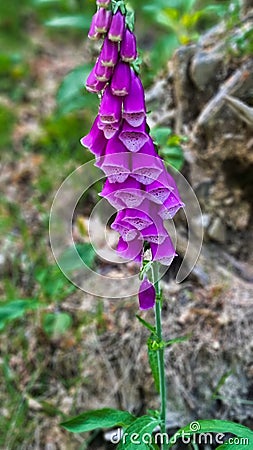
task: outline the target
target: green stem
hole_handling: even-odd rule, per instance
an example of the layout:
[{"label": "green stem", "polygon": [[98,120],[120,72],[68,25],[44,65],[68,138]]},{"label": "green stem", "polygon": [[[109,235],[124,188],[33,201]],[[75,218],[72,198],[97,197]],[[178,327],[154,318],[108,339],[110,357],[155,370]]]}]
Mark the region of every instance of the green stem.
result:
[{"label": "green stem", "polygon": [[[163,441],[166,441],[165,437],[166,431],[166,383],[165,376],[164,353],[164,349],[162,348],[158,350],[158,361],[159,375],[160,397],[160,401],[161,407],[160,411],[161,425],[161,431],[164,436]],[[156,325],[156,331],[159,341],[162,341],[163,336],[162,335],[161,309],[161,304],[162,300],[161,297],[161,293],[159,283],[159,270],[157,266],[154,269],[154,282],[156,293],[155,315]],[[165,450],[165,444],[163,443],[161,445],[161,450]]]}]

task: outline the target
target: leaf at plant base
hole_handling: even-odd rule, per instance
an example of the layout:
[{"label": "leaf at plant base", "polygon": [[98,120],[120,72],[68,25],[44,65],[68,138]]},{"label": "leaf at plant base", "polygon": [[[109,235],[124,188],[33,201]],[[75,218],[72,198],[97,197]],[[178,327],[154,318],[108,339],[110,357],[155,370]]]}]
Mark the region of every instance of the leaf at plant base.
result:
[{"label": "leaf at plant base", "polygon": [[[119,450],[147,450],[152,448],[149,443],[145,443],[142,437],[144,434],[151,435],[153,431],[156,427],[160,425],[160,420],[154,418],[150,416],[144,415],[144,416],[137,418],[130,426],[126,428],[125,432],[119,445],[117,448]],[[133,443],[133,437],[134,435],[139,437]]]},{"label": "leaf at plant base", "polygon": [[55,17],[51,19],[46,21],[45,24],[46,26],[56,28],[70,28],[84,30],[84,31],[89,29],[90,25],[90,17],[86,16],[85,17],[82,13],[77,15],[72,15],[59,17]]},{"label": "leaf at plant base", "polygon": [[200,420],[195,423],[199,426],[193,428],[192,423],[182,428],[170,439],[169,448],[171,448],[179,438],[186,434],[191,435],[202,433],[230,433],[241,437],[248,438],[251,446],[246,450],[250,450],[250,448],[253,448],[253,431],[246,427],[240,424],[235,423],[230,421],[216,420]]},{"label": "leaf at plant base", "polygon": [[56,97],[58,108],[60,114],[65,114],[75,110],[84,108],[88,108],[89,110],[97,108],[98,104],[97,97],[86,91],[84,84],[92,68],[92,64],[88,64],[84,65],[78,66],[66,75],[63,80],[59,87]]},{"label": "leaf at plant base", "polygon": [[147,322],[138,315],[136,313],[136,317],[139,321],[139,322],[153,333],[157,332],[156,331],[155,327],[151,325],[151,324]]},{"label": "leaf at plant base", "polygon": [[152,350],[150,344],[154,339],[155,341],[155,335],[153,334],[152,333],[150,337],[148,340],[148,355],[149,363],[152,373],[154,381],[155,387],[158,393],[160,392],[160,383],[159,374],[158,357],[158,353],[156,350]]},{"label": "leaf at plant base", "polygon": [[43,321],[43,328],[45,332],[49,337],[53,337],[56,338],[61,335],[62,335],[71,327],[72,323],[72,317],[67,313],[62,312],[59,312],[55,313],[49,313],[44,316]]},{"label": "leaf at plant base", "polygon": [[95,258],[95,251],[92,245],[88,243],[84,243],[82,244],[78,244],[74,246],[67,248],[58,259],[58,263],[60,268],[65,272],[70,272],[82,268],[84,264],[88,267],[91,268],[94,262]]},{"label": "leaf at plant base", "polygon": [[172,131],[171,128],[165,127],[156,127],[151,129],[151,135],[154,139],[156,143],[162,147],[166,145],[168,141],[169,136],[170,136]]},{"label": "leaf at plant base", "polygon": [[104,408],[104,409],[88,411],[60,424],[61,426],[67,430],[74,433],[79,433],[86,432],[101,428],[108,428],[116,426],[120,426],[125,427],[129,425],[135,420],[135,417],[128,412],[109,408]]},{"label": "leaf at plant base", "polygon": [[0,330],[3,330],[8,323],[12,320],[22,317],[28,310],[32,310],[37,308],[39,305],[38,301],[34,299],[19,299],[8,302],[4,302],[0,303]]}]

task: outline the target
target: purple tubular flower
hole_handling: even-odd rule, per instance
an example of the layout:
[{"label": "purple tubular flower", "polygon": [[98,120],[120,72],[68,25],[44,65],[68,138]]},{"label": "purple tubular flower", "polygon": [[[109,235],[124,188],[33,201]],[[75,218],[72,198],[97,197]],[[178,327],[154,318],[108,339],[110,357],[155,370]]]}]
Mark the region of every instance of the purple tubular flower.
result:
[{"label": "purple tubular flower", "polygon": [[146,123],[144,122],[138,127],[133,127],[129,125],[125,120],[123,123],[122,130],[119,136],[120,139],[124,144],[129,151],[134,152],[138,152],[144,145],[149,139],[149,138],[145,130],[146,126]]},{"label": "purple tubular flower", "polygon": [[103,8],[101,8],[97,11],[94,22],[95,28],[95,32],[98,33],[107,33],[107,32],[109,29],[112,17],[112,12]]},{"label": "purple tubular flower", "polygon": [[122,223],[126,223],[133,226],[135,228],[140,231],[146,228],[151,225],[153,224],[152,220],[148,214],[141,210],[132,208],[128,208],[124,210],[122,219]]},{"label": "purple tubular flower", "polygon": [[168,236],[168,234],[166,230],[163,225],[162,220],[161,222],[156,219],[156,223],[151,225],[143,230],[141,231],[141,235],[144,240],[148,242],[158,244],[162,244]]},{"label": "purple tubular flower", "polygon": [[111,82],[111,87],[113,95],[120,96],[124,96],[128,95],[130,91],[131,77],[131,72],[129,64],[119,61],[115,67]]},{"label": "purple tubular flower", "polygon": [[134,227],[130,225],[123,222],[122,223],[122,219],[123,211],[122,210],[118,212],[114,222],[112,223],[111,228],[119,233],[124,241],[128,242],[138,237],[139,233]]},{"label": "purple tubular flower", "polygon": [[113,138],[109,140],[106,149],[104,157],[95,164],[99,167],[104,171],[108,178],[111,183],[123,183],[128,177],[131,171],[130,160],[130,155],[116,135]]},{"label": "purple tubular flower", "polygon": [[134,34],[127,28],[126,27],[123,37],[121,45],[120,53],[121,57],[122,60],[129,63],[134,61],[137,57],[137,51],[136,38]]},{"label": "purple tubular flower", "polygon": [[104,134],[98,127],[99,117],[97,116],[88,135],[84,136],[80,141],[82,145],[88,148],[92,153],[98,157],[100,157],[104,154],[107,143],[107,141],[104,136]]},{"label": "purple tubular flower", "polygon": [[155,288],[151,282],[145,277],[142,282],[140,286],[138,297],[139,297],[139,306],[141,310],[147,310],[153,308],[155,304],[156,297],[156,293]]},{"label": "purple tubular flower", "polygon": [[108,38],[112,41],[118,42],[122,41],[123,36],[125,27],[125,18],[121,13],[119,10],[115,15],[113,15],[109,31],[108,36]]},{"label": "purple tubular flower", "polygon": [[164,265],[169,266],[172,262],[175,256],[177,256],[175,249],[169,236],[169,234],[161,244],[150,243],[150,246],[152,255],[152,259],[159,262]]},{"label": "purple tubular flower", "polygon": [[106,84],[106,82],[102,82],[98,80],[95,74],[95,67],[94,67],[88,77],[86,81],[86,88],[89,92],[96,93],[101,92],[104,88]]},{"label": "purple tubular flower", "polygon": [[122,239],[120,236],[117,248],[117,252],[119,253],[121,257],[129,260],[133,260],[138,263],[141,264],[142,256],[142,251],[143,243],[139,240],[134,240],[127,242]]},{"label": "purple tubular flower", "polygon": [[146,192],[150,195],[150,199],[154,202],[159,204],[163,204],[167,199],[173,190],[174,188],[174,182],[172,187],[171,185],[171,179],[164,166],[164,170],[155,181],[145,187]]},{"label": "purple tubular flower", "polygon": [[118,44],[117,42],[113,42],[111,41],[106,37],[104,41],[100,55],[100,60],[102,65],[106,67],[114,67],[116,64],[118,60]]},{"label": "purple tubular flower", "polygon": [[90,28],[88,34],[88,38],[92,40],[96,40],[100,39],[101,36],[100,33],[97,32],[95,28],[95,23],[97,15],[97,12],[93,15]]},{"label": "purple tubular flower", "polygon": [[99,120],[98,124],[98,128],[103,131],[105,138],[109,140],[118,132],[120,126],[120,122],[115,123],[107,124],[104,123]]},{"label": "purple tubular flower", "polygon": [[158,213],[163,220],[172,219],[178,211],[180,208],[184,207],[184,203],[180,200],[179,196],[176,195],[174,191],[172,191],[169,196],[164,202],[161,209]]},{"label": "purple tubular flower", "polygon": [[111,4],[111,0],[97,0],[96,2],[97,6],[104,8],[106,8]]},{"label": "purple tubular flower", "polygon": [[135,185],[134,180],[129,179],[123,182],[110,182],[110,177],[108,177],[109,184],[106,182],[104,187],[100,195],[104,197],[113,205],[111,206],[117,205],[117,209],[124,207],[134,208],[139,206],[142,203],[143,199],[141,192],[137,185]]},{"label": "purple tubular flower", "polygon": [[163,171],[164,167],[160,157],[156,153],[153,142],[151,138],[147,142],[138,153],[132,153],[132,175],[136,180],[145,185],[148,185],[155,181]]},{"label": "purple tubular flower", "polygon": [[113,68],[111,67],[106,67],[101,64],[100,58],[99,58],[95,65],[94,71],[95,71],[95,78],[101,82],[105,82],[105,83],[110,80],[111,77],[113,72]]},{"label": "purple tubular flower", "polygon": [[131,88],[129,94],[124,98],[123,109],[124,109],[123,113],[123,117],[131,126],[136,127],[140,126],[143,122],[145,118],[146,114],[145,100],[144,95],[144,91],[142,83],[139,77],[135,73],[131,68]]},{"label": "purple tubular flower", "polygon": [[122,106],[122,99],[119,97],[113,95],[111,91],[111,87],[109,86],[108,85],[104,92],[101,102],[99,110],[100,120],[103,123],[108,124],[118,122],[121,120]]}]

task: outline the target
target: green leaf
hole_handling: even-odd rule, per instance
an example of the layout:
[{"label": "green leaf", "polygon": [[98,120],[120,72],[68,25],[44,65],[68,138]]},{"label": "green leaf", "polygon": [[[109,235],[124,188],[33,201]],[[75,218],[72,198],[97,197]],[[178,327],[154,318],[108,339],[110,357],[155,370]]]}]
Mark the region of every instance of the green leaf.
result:
[{"label": "green leaf", "polygon": [[138,315],[136,313],[136,317],[139,321],[139,322],[153,333],[155,334],[156,332],[156,328],[149,323],[147,322]]},{"label": "green leaf", "polygon": [[164,348],[172,345],[176,343],[179,343],[189,340],[191,336],[189,335],[185,335],[187,336],[184,336],[172,339],[164,342]]},{"label": "green leaf", "polygon": [[82,244],[78,244],[74,246],[70,247],[64,251],[62,255],[58,259],[58,263],[60,268],[65,272],[70,272],[82,268],[84,264],[90,268],[92,267],[95,259],[95,251],[92,245],[88,243],[84,243]]},{"label": "green leaf", "polygon": [[0,303],[0,330],[3,330],[8,323],[12,320],[22,317],[28,310],[32,310],[36,309],[39,305],[38,301],[33,299],[19,299],[8,302],[6,302]]},{"label": "green leaf", "polygon": [[[143,442],[142,436],[147,433],[147,435],[151,434],[156,426],[160,425],[160,420],[154,418],[150,416],[144,415],[144,416],[137,418],[130,426],[126,428],[125,432],[119,445],[117,448],[119,450],[147,450],[151,448],[151,444]],[[135,442],[133,442],[133,437],[134,439]]]},{"label": "green leaf", "polygon": [[153,334],[152,333],[149,339],[147,344],[148,346],[148,355],[149,363],[152,373],[154,381],[155,387],[158,393],[160,392],[160,381],[159,374],[158,357],[158,353],[156,350],[152,350],[150,345],[155,339],[155,335]]},{"label": "green leaf", "polygon": [[71,28],[75,29],[88,30],[90,26],[90,17],[86,16],[85,17],[83,14],[73,15],[59,17],[55,17],[45,22],[45,25],[52,28]]},{"label": "green leaf", "polygon": [[96,95],[90,93],[84,88],[84,84],[92,68],[92,64],[85,64],[77,67],[66,75],[63,80],[59,87],[56,97],[57,104],[58,106],[58,110],[61,114],[65,114],[75,110],[86,108],[90,110],[97,108],[98,104],[98,100]]},{"label": "green leaf", "polygon": [[46,334],[50,337],[57,338],[58,336],[62,335],[71,327],[72,323],[72,317],[67,313],[62,312],[58,312],[56,313],[49,313],[44,316],[43,321],[43,328]]},{"label": "green leaf", "polygon": [[[245,449],[250,450],[253,445],[253,431],[246,427],[240,424],[235,423],[230,421],[216,420],[200,420],[194,423],[194,428],[192,423],[185,427],[181,428],[178,432],[174,434],[170,440],[169,447],[170,448],[175,444],[177,440],[184,435],[188,436],[201,433],[230,433],[240,437],[247,438],[251,447],[242,447]],[[237,445],[237,450],[240,448]],[[228,448],[227,446],[223,448]]]},{"label": "green leaf", "polygon": [[135,420],[135,417],[126,411],[122,411],[108,408],[104,408],[104,409],[88,411],[73,418],[65,422],[61,423],[62,427],[71,432],[78,433],[86,432],[101,428],[108,428],[118,426],[126,427]]},{"label": "green leaf", "polygon": [[170,165],[178,170],[180,170],[182,167],[184,163],[184,157],[183,150],[181,146],[174,146],[170,147],[166,147],[161,149],[159,153],[166,163],[170,164]]},{"label": "green leaf", "polygon": [[151,135],[154,139],[157,144],[162,147],[166,145],[168,141],[168,139],[172,132],[171,128],[165,127],[156,127],[151,129]]}]

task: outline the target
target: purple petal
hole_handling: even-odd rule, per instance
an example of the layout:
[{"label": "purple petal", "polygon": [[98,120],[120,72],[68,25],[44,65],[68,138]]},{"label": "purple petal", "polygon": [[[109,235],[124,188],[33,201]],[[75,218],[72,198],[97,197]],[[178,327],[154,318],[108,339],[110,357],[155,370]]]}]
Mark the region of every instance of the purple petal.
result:
[{"label": "purple petal", "polygon": [[121,57],[122,60],[129,63],[134,61],[137,57],[136,37],[135,36],[127,27],[124,33],[121,45],[120,53]]},{"label": "purple petal", "polygon": [[128,179],[123,182],[125,183],[116,183],[115,190],[115,196],[120,198],[120,199],[124,204],[126,206],[130,208],[134,208],[140,205],[144,199],[143,194],[140,183],[130,177]]},{"label": "purple petal", "polygon": [[145,118],[146,114],[146,108],[145,104],[144,91],[142,83],[139,77],[135,73],[131,68],[131,88],[129,94],[125,97],[124,102],[124,108],[123,117],[131,126],[136,127],[140,126],[143,122]]},{"label": "purple petal", "polygon": [[97,93],[103,90],[106,84],[106,82],[102,82],[98,80],[95,74],[95,66],[92,70],[88,77],[86,81],[86,89],[90,92]]},{"label": "purple petal", "polygon": [[122,211],[119,211],[116,217],[114,222],[112,223],[111,228],[119,233],[124,241],[128,242],[133,240],[137,238],[139,233],[134,227],[128,224],[126,224],[121,220],[122,218]]},{"label": "purple petal", "polygon": [[138,297],[139,297],[139,306],[141,310],[145,310],[153,308],[155,304],[156,297],[156,293],[155,288],[151,282],[145,277],[140,286]]},{"label": "purple petal", "polygon": [[132,153],[132,175],[136,180],[145,185],[149,185],[159,177],[159,176],[165,169],[162,163],[161,159],[157,154],[155,150],[153,142],[150,137],[146,144],[142,147],[138,153]]},{"label": "purple petal", "polygon": [[100,39],[101,36],[100,33],[96,32],[95,27],[95,23],[97,15],[97,12],[93,15],[90,28],[88,34],[88,38],[92,40],[96,40]]},{"label": "purple petal", "polygon": [[113,42],[111,41],[106,37],[104,41],[102,49],[100,55],[101,64],[104,66],[110,67],[114,67],[116,64],[118,60],[118,44],[117,42]]},{"label": "purple petal", "polygon": [[120,210],[125,207],[123,203],[119,197],[115,197],[114,190],[114,183],[110,183],[108,179],[107,179],[103,187],[102,192],[98,195],[105,198],[116,210]]},{"label": "purple petal", "polygon": [[160,244],[150,243],[150,246],[152,255],[152,259],[161,263],[161,264],[169,266],[172,262],[175,256],[177,256],[176,252],[170,237],[168,235],[165,240]]},{"label": "purple petal", "polygon": [[104,155],[105,149],[107,144],[107,140],[105,139],[103,131],[99,130],[98,125],[99,120],[98,116],[97,116],[88,135],[84,136],[80,141],[82,145],[88,148],[91,152],[97,156],[101,156]]},{"label": "purple petal", "polygon": [[125,18],[121,13],[119,10],[115,15],[113,15],[109,31],[108,36],[108,38],[112,41],[118,42],[122,40],[124,32],[125,26]]},{"label": "purple petal", "polygon": [[121,96],[125,96],[129,93],[130,89],[131,77],[130,66],[126,63],[119,61],[115,67],[112,78],[111,83],[111,87],[113,95]]},{"label": "purple petal", "polygon": [[160,217],[164,220],[171,219],[173,218],[180,208],[184,207],[184,204],[180,199],[175,193],[173,190],[165,201],[162,206],[162,208],[159,212]]},{"label": "purple petal", "polygon": [[103,8],[101,8],[97,11],[94,23],[95,27],[95,32],[100,33],[106,33],[108,30],[110,26],[112,18],[112,12]]},{"label": "purple petal", "polygon": [[120,140],[122,141],[129,151],[134,152],[138,152],[144,145],[148,140],[149,138],[145,130],[146,126],[145,122],[138,127],[133,127],[129,125],[125,120],[123,123],[122,130],[119,136]]},{"label": "purple petal", "polygon": [[145,190],[149,195],[151,200],[159,204],[163,204],[167,199],[173,190],[174,189],[171,182],[172,177],[170,176],[169,175],[165,168],[164,169],[164,170],[155,181],[150,184],[145,186]]},{"label": "purple petal", "polygon": [[105,152],[105,156],[101,158],[97,161],[96,165],[102,169],[105,173],[109,179],[110,183],[121,183],[125,181],[128,177],[131,171],[130,158],[130,154],[126,149],[117,136],[116,136],[109,140]]},{"label": "purple petal", "polygon": [[121,257],[129,260],[138,262],[140,264],[142,259],[143,243],[139,240],[133,240],[129,242],[124,241],[120,236],[117,248],[117,252],[119,253]]},{"label": "purple petal", "polygon": [[98,128],[103,131],[105,138],[109,140],[113,137],[114,137],[117,132],[118,131],[120,126],[120,122],[110,123],[112,124],[107,124],[103,123],[99,120],[98,124]]},{"label": "purple petal", "polygon": [[129,208],[125,209],[123,214],[122,221],[123,223],[127,223],[131,225],[135,228],[140,231],[146,228],[152,224],[153,222],[149,215],[144,211],[139,209],[133,209],[135,208]]},{"label": "purple petal", "polygon": [[115,96],[112,94],[110,86],[107,86],[107,87],[104,92],[99,109],[100,121],[106,124],[111,123],[119,122],[121,120],[122,104],[122,99],[119,97]]},{"label": "purple petal", "polygon": [[95,70],[95,78],[101,82],[105,82],[109,81],[111,77],[113,72],[113,68],[111,67],[106,67],[101,64],[100,57],[96,63],[94,70]]},{"label": "purple petal", "polygon": [[141,231],[141,234],[144,240],[148,242],[158,244],[162,244],[165,240],[168,235],[167,231],[166,230],[163,225],[163,222],[158,220],[159,215],[156,219],[155,224],[153,224]]}]

